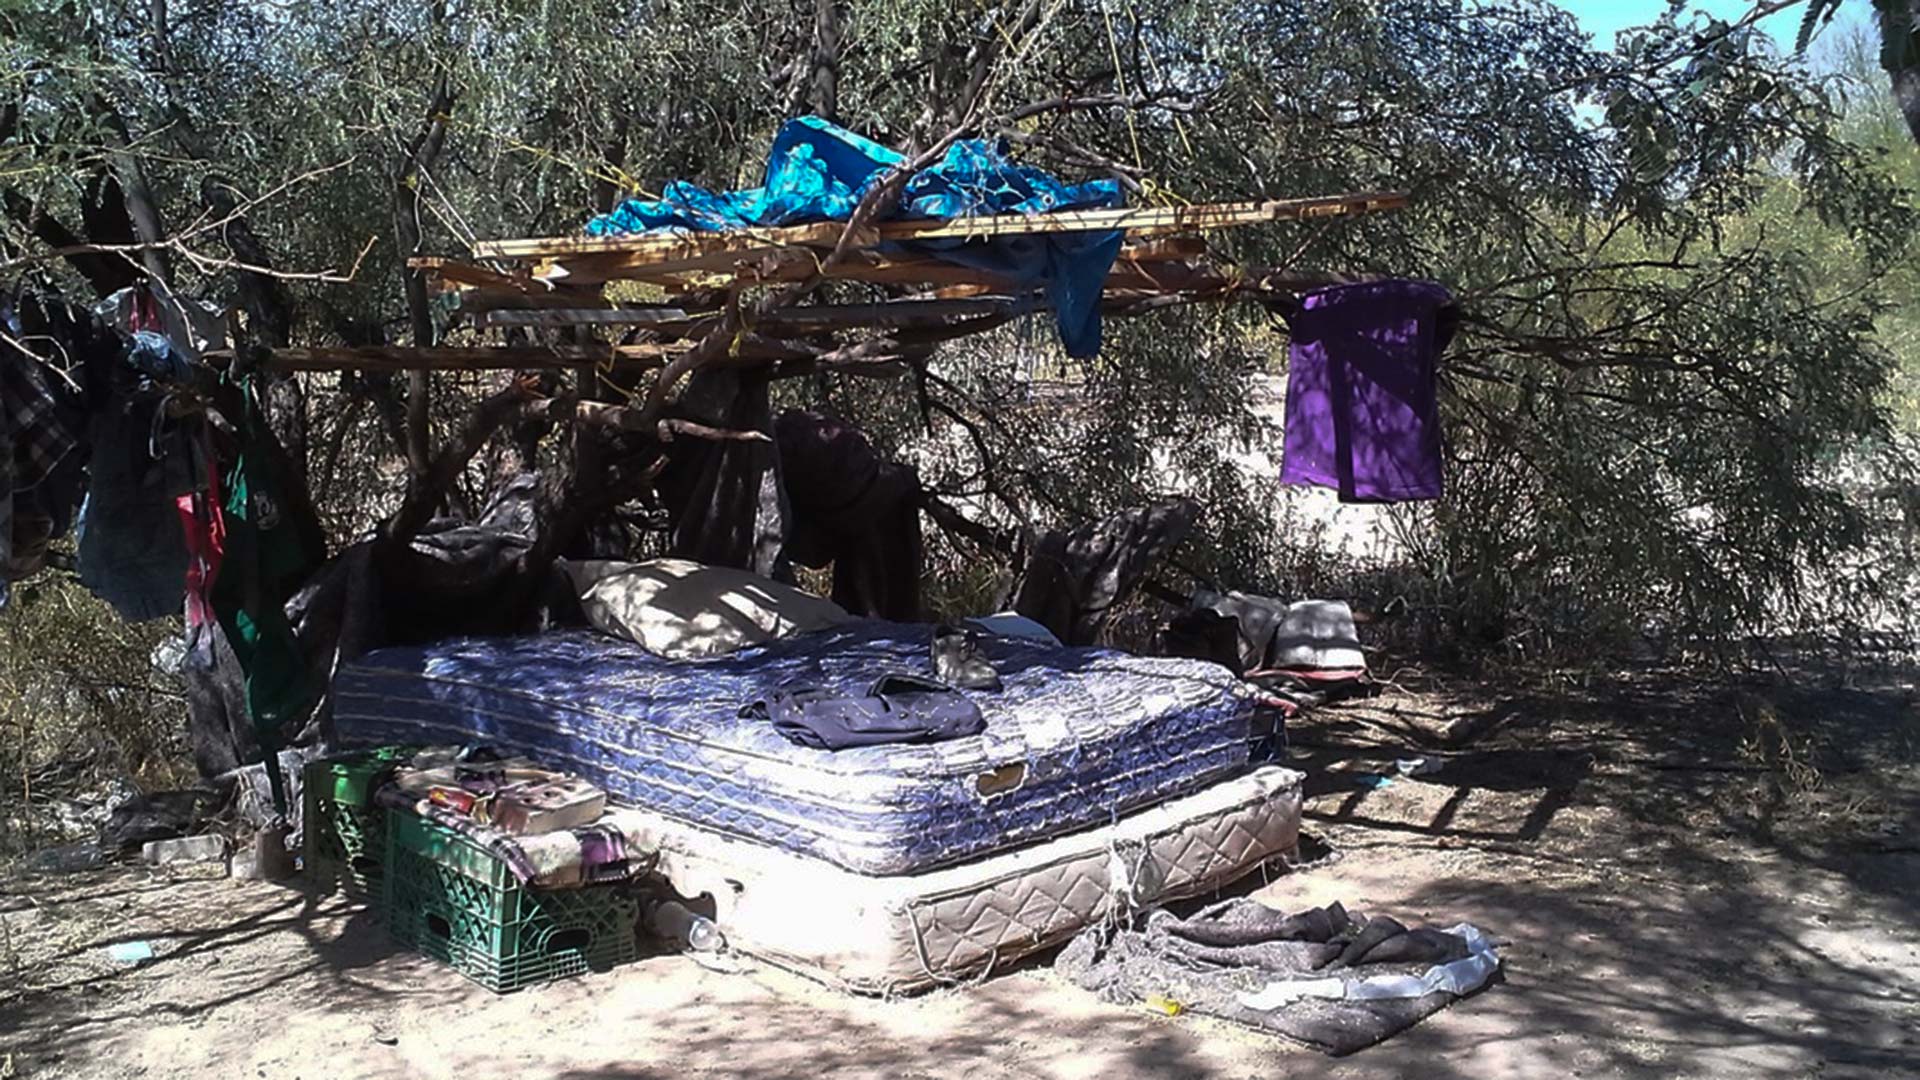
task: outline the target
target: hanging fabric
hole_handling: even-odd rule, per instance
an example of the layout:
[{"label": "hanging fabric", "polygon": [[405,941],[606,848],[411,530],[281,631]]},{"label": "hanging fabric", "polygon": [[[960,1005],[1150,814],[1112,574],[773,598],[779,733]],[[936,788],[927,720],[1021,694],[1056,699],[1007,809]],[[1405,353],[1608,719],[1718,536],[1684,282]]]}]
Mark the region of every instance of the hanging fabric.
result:
[{"label": "hanging fabric", "polygon": [[225,480],[226,497],[221,507],[223,554],[209,594],[214,612],[245,676],[246,705],[263,755],[276,812],[286,813],[285,785],[277,755],[284,744],[283,725],[301,716],[316,694],[296,637],[285,614],[284,603],[325,557],[323,540],[298,526],[284,510],[285,486],[250,376],[239,381],[242,406],[236,424],[240,450]]},{"label": "hanging fabric", "polygon": [[1345,502],[1388,502],[1438,499],[1442,491],[1442,457],[1436,387],[1437,359],[1449,342],[1456,322],[1451,295],[1432,282],[1388,280],[1332,287],[1303,296],[1302,310],[1292,317],[1282,483],[1333,487]]},{"label": "hanging fabric", "polygon": [[206,463],[206,483],[203,489],[177,496],[176,503],[188,554],[186,577],[186,627],[187,655],[209,667],[214,661],[209,629],[217,620],[211,594],[225,552],[225,519],[221,512],[219,476],[209,434],[203,427],[201,442]]},{"label": "hanging fabric", "polygon": [[78,438],[65,421],[37,361],[15,349],[0,347],[0,607],[8,601],[10,583],[34,573],[44,561],[46,546],[53,533],[56,520],[52,513],[41,509],[36,489],[60,471],[78,445]]}]

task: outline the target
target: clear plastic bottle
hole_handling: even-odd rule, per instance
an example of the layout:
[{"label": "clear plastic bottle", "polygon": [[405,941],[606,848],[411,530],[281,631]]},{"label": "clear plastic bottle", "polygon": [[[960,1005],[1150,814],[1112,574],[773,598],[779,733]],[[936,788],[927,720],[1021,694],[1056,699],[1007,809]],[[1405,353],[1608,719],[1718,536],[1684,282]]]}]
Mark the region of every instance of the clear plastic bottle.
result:
[{"label": "clear plastic bottle", "polygon": [[647,926],[657,937],[677,944],[688,950],[702,952],[717,952],[724,948],[725,940],[715,923],[705,916],[695,913],[675,900],[664,900],[655,904],[649,913]]}]

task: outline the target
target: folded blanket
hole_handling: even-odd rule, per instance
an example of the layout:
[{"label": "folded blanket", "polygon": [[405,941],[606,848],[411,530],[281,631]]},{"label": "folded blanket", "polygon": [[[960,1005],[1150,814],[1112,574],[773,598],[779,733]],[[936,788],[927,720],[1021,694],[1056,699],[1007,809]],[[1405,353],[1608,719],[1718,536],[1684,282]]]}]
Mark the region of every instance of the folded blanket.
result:
[{"label": "folded blanket", "polygon": [[521,757],[474,763],[437,763],[423,755],[427,768],[396,767],[391,780],[375,793],[375,803],[397,811],[413,813],[453,830],[500,859],[521,885],[544,889],[570,888],[639,876],[651,867],[650,851],[640,842],[644,831],[639,813],[612,808],[588,825],[538,834],[516,835],[478,821],[461,810],[434,800],[431,791],[474,787],[476,769],[494,785],[553,777],[555,773]]}]

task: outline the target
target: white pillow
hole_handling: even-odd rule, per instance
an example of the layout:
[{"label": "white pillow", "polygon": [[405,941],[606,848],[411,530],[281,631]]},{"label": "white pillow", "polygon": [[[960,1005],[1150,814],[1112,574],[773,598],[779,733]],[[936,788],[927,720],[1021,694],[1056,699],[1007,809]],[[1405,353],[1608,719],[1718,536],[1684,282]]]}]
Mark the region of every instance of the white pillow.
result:
[{"label": "white pillow", "polygon": [[744,647],[838,625],[853,617],[830,601],[746,571],[669,558],[637,563],[597,560],[562,563],[580,596],[587,617],[602,631],[634,641],[648,651],[668,659],[685,660],[725,655]]},{"label": "white pillow", "polygon": [[971,617],[965,620],[968,625],[999,636],[1029,640],[1054,646],[1061,646],[1062,642],[1043,624],[1014,612],[1008,611],[985,616]]}]

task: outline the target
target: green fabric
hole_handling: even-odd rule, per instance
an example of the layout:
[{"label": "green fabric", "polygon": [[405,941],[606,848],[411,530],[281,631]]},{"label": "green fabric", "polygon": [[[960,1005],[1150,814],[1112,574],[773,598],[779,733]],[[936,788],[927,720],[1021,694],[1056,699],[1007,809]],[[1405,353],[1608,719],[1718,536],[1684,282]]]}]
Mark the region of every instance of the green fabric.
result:
[{"label": "green fabric", "polygon": [[325,556],[317,537],[305,535],[283,510],[284,483],[249,379],[240,386],[243,405],[239,426],[240,453],[226,477],[224,506],[225,552],[210,598],[214,611],[244,674],[246,703],[265,762],[276,812],[286,814],[285,784],[279,768],[278,752],[284,744],[283,725],[302,716],[316,694],[294,631],[283,610],[286,601]]}]

